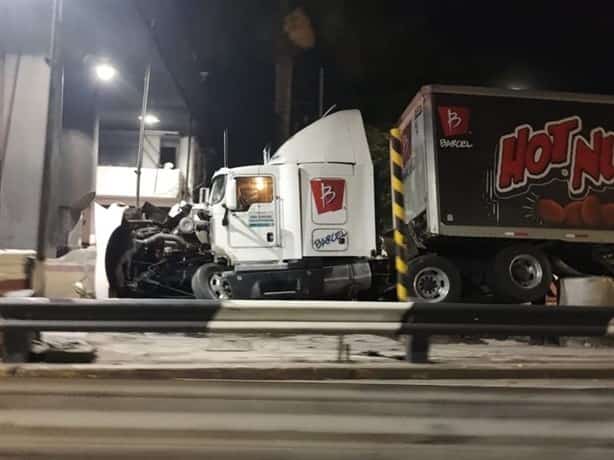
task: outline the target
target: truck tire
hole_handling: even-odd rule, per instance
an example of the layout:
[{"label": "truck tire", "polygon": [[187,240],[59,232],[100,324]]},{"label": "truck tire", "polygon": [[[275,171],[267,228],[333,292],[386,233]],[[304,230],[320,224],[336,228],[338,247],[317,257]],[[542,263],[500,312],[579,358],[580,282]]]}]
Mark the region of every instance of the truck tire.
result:
[{"label": "truck tire", "polygon": [[136,251],[133,238],[129,228],[123,224],[113,231],[108,241],[107,248],[105,254],[105,269],[107,278],[109,285],[109,297],[130,297],[130,290],[128,287],[132,258]]},{"label": "truck tire", "polygon": [[408,265],[408,272],[409,294],[420,301],[431,302],[435,303],[440,302],[457,302],[461,299],[462,289],[462,279],[459,271],[451,261],[443,257],[432,254],[418,257],[410,261]]},{"label": "truck tire", "polygon": [[550,261],[543,251],[529,244],[520,244],[507,247],[498,252],[495,256],[490,274],[490,287],[496,297],[504,301],[523,302],[533,302],[545,297],[552,282],[552,269]]},{"label": "truck tire", "polygon": [[198,299],[217,300],[226,300],[232,298],[232,291],[229,282],[223,278],[224,267],[215,263],[210,263],[199,267],[193,275],[191,284],[194,296]]}]

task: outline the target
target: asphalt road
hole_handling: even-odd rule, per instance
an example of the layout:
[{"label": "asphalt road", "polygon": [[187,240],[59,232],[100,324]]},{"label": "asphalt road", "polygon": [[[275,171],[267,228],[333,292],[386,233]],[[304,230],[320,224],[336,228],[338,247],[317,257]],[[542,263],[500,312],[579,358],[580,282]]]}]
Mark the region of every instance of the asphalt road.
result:
[{"label": "asphalt road", "polygon": [[0,458],[121,458],[297,459],[472,459],[609,459],[614,458],[614,382],[467,382],[463,384],[434,383],[370,382],[249,382],[98,380],[32,380],[11,378],[0,381]]}]

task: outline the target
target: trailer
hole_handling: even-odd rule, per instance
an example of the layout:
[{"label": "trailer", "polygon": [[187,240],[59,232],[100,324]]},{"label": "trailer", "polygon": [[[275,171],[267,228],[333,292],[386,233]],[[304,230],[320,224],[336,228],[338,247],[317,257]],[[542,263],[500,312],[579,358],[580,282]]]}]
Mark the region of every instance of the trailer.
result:
[{"label": "trailer", "polygon": [[435,302],[457,302],[476,296],[491,295],[503,301],[538,302],[546,295],[554,279],[560,276],[612,275],[614,271],[614,98],[596,95],[510,90],[452,86],[424,86],[413,99],[392,131],[391,151],[393,192],[400,294]]}]

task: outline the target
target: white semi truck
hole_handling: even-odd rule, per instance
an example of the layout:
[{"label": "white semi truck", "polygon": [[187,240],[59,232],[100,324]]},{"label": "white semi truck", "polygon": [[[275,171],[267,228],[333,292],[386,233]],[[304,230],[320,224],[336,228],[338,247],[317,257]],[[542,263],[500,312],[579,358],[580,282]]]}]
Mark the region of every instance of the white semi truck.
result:
[{"label": "white semi truck", "polygon": [[252,298],[352,298],[371,288],[376,244],[373,168],[362,119],[359,110],[347,110],[329,115],[306,127],[284,143],[274,155],[259,165],[221,169],[214,173],[205,202],[194,205],[185,203],[175,206],[167,217],[157,216],[157,209],[146,206],[135,215],[130,213],[112,237],[107,254],[107,275],[115,295],[193,296],[206,299]]}]

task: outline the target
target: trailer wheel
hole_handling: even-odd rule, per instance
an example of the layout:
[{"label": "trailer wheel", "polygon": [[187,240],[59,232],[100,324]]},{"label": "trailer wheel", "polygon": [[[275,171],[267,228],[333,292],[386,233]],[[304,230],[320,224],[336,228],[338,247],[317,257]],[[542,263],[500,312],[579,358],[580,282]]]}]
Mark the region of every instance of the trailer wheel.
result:
[{"label": "trailer wheel", "polygon": [[494,294],[503,300],[522,302],[530,302],[545,298],[553,278],[551,265],[547,256],[539,248],[526,244],[508,246],[495,255],[493,266],[490,272],[490,286]]},{"label": "trailer wheel", "polygon": [[192,278],[192,288],[194,295],[197,299],[208,299],[223,300],[232,298],[232,292],[230,284],[222,275],[224,269],[221,265],[210,263],[202,266],[197,269]]},{"label": "trailer wheel", "polygon": [[408,278],[410,291],[410,297],[414,297],[427,302],[456,302],[460,300],[462,291],[462,282],[460,273],[454,264],[446,258],[432,254],[419,257],[409,262]]}]

